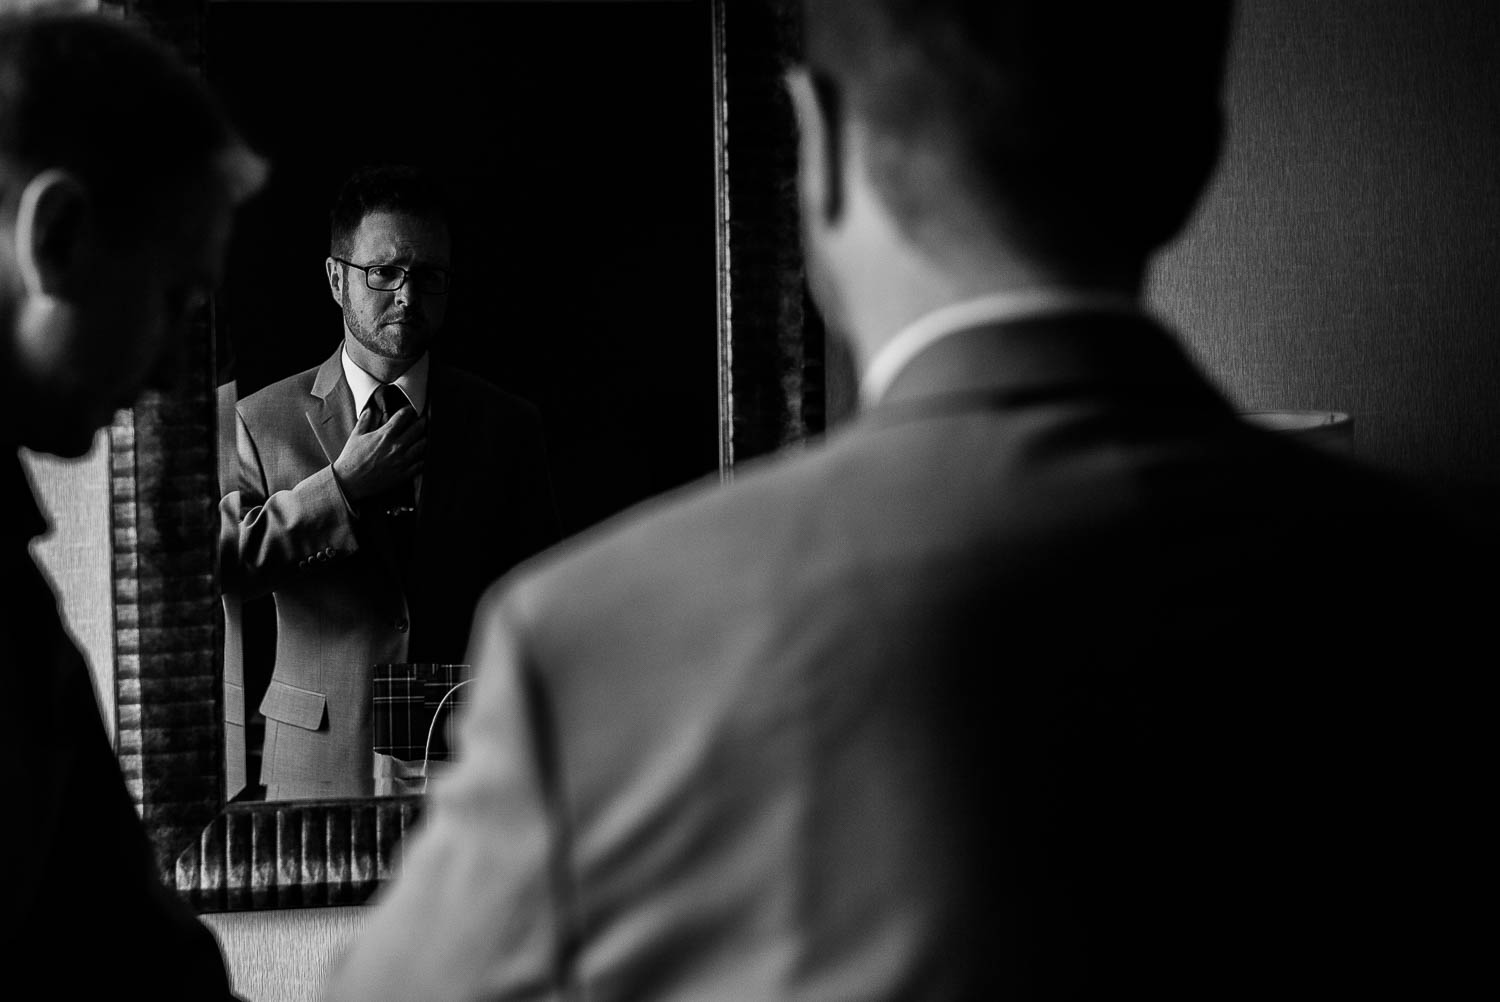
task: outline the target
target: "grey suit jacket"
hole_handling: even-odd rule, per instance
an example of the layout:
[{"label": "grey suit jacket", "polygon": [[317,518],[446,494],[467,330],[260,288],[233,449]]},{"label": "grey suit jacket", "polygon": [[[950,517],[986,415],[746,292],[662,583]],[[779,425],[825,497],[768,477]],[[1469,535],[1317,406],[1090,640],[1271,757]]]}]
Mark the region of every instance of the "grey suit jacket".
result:
[{"label": "grey suit jacket", "polygon": [[[1452,875],[1417,826],[1474,820],[1430,765],[1452,768],[1460,735],[1430,725],[1465,684],[1442,640],[1464,617],[1421,591],[1443,581],[1428,572],[1464,555],[1424,501],[1360,467],[1242,424],[1162,332],[1147,322],[1085,316],[970,331],[935,344],[901,373],[883,403],[819,446],[635,511],[516,573],[484,597],[471,646],[480,686],[462,729],[461,762],[437,789],[400,874],[334,981],[333,998],[677,1000],[1260,997],[1293,984],[1314,994],[1367,980],[1407,987],[1431,982],[1448,893],[1409,861]],[[1420,657],[1427,681],[1412,681],[1401,658]]]},{"label": "grey suit jacket", "polygon": [[246,598],[274,594],[277,634],[274,672],[260,708],[267,718],[261,777],[273,799],[362,796],[372,793],[371,665],[406,661],[461,662],[474,606],[485,586],[511,566],[556,541],[558,532],[538,413],[529,404],[461,371],[434,362],[429,375],[428,439],[419,504],[416,565],[407,572],[399,566],[382,513],[355,514],[335,481],[331,466],[354,428],[353,400],[336,351],[325,363],[260,390],[238,403],[239,491],[226,496],[220,510],[227,534],[237,542],[224,571],[227,592]]}]

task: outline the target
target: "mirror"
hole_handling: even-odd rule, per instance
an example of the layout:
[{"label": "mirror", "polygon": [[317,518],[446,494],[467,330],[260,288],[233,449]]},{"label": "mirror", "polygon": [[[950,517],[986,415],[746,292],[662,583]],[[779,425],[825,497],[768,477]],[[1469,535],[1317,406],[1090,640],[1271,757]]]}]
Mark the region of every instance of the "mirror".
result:
[{"label": "mirror", "polygon": [[[542,414],[552,486],[563,534],[577,532],[638,500],[774,449],[822,429],[822,341],[807,309],[796,236],[793,124],[779,80],[792,36],[786,4],[770,0],[727,8],[721,0],[446,3],[153,3],[142,0],[129,11],[178,43],[220,89],[276,171],[271,185],[243,215],[224,290],[199,334],[200,383],[122,414],[112,434],[120,755],[167,876],[201,911],[359,903],[389,876],[402,835],[421,812],[419,795],[277,801],[254,800],[253,699],[225,699],[225,642],[253,625],[220,599],[219,482],[234,466],[222,447],[235,398],[331,357],[343,331],[323,275],[329,200],[345,172],[368,159],[415,161],[441,175],[465,211],[453,234],[453,299],[442,346],[447,360],[531,401]],[[397,96],[382,94],[382,73],[352,74],[396,39],[427,74],[401,74]],[[245,657],[264,656],[262,647],[230,647]],[[331,121],[329,109],[341,109],[349,130]]]},{"label": "mirror", "polygon": [[[711,25],[706,7],[689,3],[298,3],[292,28],[285,5],[228,1],[207,7],[205,70],[251,141],[275,166],[269,185],[241,214],[217,311],[220,392],[240,398],[238,420],[221,428],[221,455],[239,437],[240,481],[230,491],[243,536],[222,567],[230,625],[226,632],[226,753],[233,799],[310,799],[421,791],[433,742],[453,721],[434,678],[372,686],[371,672],[416,671],[391,666],[462,661],[472,609],[486,583],[531,554],[628,506],[717,469],[716,242]],[[340,351],[347,327],[328,285],[329,208],[351,170],[394,160],[427,171],[449,202],[449,239],[434,236],[432,252],[451,268],[451,288],[441,294],[368,295],[366,274],[335,264],[345,300],[373,339],[386,333],[378,324],[399,310],[433,310],[430,357],[423,404],[426,452],[414,502],[393,520],[318,478],[350,436],[358,400],[344,389]],[[412,522],[415,553],[400,561],[394,539]],[[366,264],[375,259],[355,241],[339,254]],[[477,376],[505,397],[456,377]],[[540,413],[540,435],[523,406]]]}]

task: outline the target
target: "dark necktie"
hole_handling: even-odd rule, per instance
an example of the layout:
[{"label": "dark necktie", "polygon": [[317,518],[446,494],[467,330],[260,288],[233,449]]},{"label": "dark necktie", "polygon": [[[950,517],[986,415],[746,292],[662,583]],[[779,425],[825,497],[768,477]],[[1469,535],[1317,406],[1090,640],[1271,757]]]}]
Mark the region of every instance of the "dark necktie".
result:
[{"label": "dark necktie", "polygon": [[[415,531],[416,504],[414,479],[409,479],[387,489],[371,500],[376,509],[387,517],[389,526],[404,559],[410,556],[409,550]],[[378,424],[383,425],[400,409],[410,403],[401,388],[393,384],[381,384],[375,391],[370,400],[370,406],[375,409]]]}]

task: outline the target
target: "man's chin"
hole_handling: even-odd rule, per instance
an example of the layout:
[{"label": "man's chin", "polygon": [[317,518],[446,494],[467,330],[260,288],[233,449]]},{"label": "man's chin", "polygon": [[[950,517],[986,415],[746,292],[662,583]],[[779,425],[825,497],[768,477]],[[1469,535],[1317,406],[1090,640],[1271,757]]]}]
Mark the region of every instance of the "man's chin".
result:
[{"label": "man's chin", "polygon": [[404,329],[401,336],[382,345],[381,355],[389,359],[399,361],[416,361],[427,349],[428,340],[425,335],[409,329]]}]

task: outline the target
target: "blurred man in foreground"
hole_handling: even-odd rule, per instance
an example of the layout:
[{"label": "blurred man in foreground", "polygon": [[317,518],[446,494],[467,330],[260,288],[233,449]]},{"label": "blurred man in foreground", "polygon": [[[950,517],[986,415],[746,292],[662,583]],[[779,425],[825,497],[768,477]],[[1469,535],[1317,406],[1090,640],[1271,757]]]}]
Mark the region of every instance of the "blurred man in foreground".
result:
[{"label": "blurred man in foreground", "polygon": [[800,189],[805,248],[816,301],[862,365],[863,414],[819,447],[641,510],[500,582],[478,610],[470,653],[478,676],[455,771],[437,789],[398,878],[334,981],[335,998],[844,999],[1183,999],[1433,993],[1474,966],[1455,907],[1476,875],[1475,736],[1461,721],[1473,687],[1458,644],[1469,622],[1450,574],[1478,547],[1411,490],[1367,469],[1243,424],[1139,301],[1147,259],[1184,224],[1217,158],[1228,3],[807,0],[805,62],[788,81],[801,126]]},{"label": "blurred man in foreground", "polygon": [[2,731],[13,754],[7,784],[15,809],[7,823],[4,942],[13,980],[43,977],[50,994],[72,998],[214,999],[231,997],[222,957],[211,933],[158,880],[147,841],[100,720],[88,669],[59,620],[56,599],[28,553],[29,540],[47,530],[15,451],[21,447],[71,458],[88,452],[97,433],[148,384],[167,386],[186,319],[217,281],[235,204],[259,185],[263,167],[242,145],[199,81],[158,44],[116,22],[89,17],[39,14],[0,16],[0,332],[3,336],[5,471],[0,491],[7,600],[0,618],[0,654],[7,662]]}]

